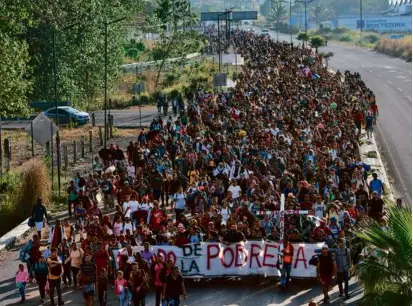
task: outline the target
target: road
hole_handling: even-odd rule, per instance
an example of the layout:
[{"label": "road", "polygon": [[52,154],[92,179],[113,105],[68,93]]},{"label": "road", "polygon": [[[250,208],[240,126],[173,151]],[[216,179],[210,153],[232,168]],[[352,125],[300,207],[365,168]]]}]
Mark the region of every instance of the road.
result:
[{"label": "road", "polygon": [[[365,48],[349,46],[332,42],[329,42],[327,47],[319,48],[319,52],[333,52],[334,56],[329,61],[330,68],[343,72],[347,70],[354,72],[359,72],[363,80],[375,94],[379,110],[379,117],[375,133],[376,139],[388,170],[388,174],[392,179],[395,198],[401,198],[410,208],[412,204],[412,176],[411,172],[412,166],[412,64],[400,59],[381,54]],[[290,41],[290,36],[285,34],[279,34],[279,40]],[[276,33],[272,32],[271,37],[276,40]],[[295,44],[301,43],[294,39]],[[253,30],[259,32],[259,27]]]}]

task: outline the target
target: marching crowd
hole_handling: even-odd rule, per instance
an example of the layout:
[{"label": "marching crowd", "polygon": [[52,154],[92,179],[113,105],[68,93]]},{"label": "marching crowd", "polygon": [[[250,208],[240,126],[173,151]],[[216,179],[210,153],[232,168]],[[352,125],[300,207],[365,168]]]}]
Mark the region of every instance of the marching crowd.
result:
[{"label": "marching crowd", "polygon": [[[112,287],[121,305],[144,305],[147,292],[153,287],[156,293],[156,304],[179,305],[181,295],[186,299],[186,291],[182,274],[171,259],[150,252],[150,245],[181,245],[206,242],[220,242],[228,244],[248,240],[284,241],[279,250],[281,287],[288,288],[291,269],[292,242],[325,242],[316,264],[325,293],[325,302],[329,302],[328,291],[335,268],[339,277],[340,293],[348,296],[348,270],[360,252],[350,248],[352,233],[360,220],[370,217],[382,223],[385,210],[382,196],[386,190],[375,172],[371,181],[366,183],[371,166],[361,163],[358,150],[358,139],[363,126],[372,133],[378,114],[375,97],[356,73],[330,74],[318,56],[309,49],[276,42],[249,32],[234,30],[231,39],[232,44],[245,59],[245,66],[235,88],[224,93],[213,93],[200,88],[186,96],[186,109],[182,108],[176,117],[154,119],[148,131],[138,131],[137,139],[125,148],[113,145],[101,151],[93,164],[93,173],[84,178],[78,173],[67,188],[69,219],[59,220],[49,229],[49,245],[45,251],[40,251],[42,231],[49,218],[40,198],[34,207],[31,222],[38,232],[21,252],[20,259],[27,264],[27,272],[22,264],[15,276],[24,303],[26,283],[35,279],[43,302],[46,292],[50,294],[51,305],[55,305],[54,292],[56,288],[58,305],[63,305],[61,284],[82,289],[86,305],[93,305],[96,292],[100,305],[106,305],[108,288]],[[282,197],[285,205],[284,228],[280,227],[280,210]],[[126,248],[119,258],[113,258],[112,250]],[[133,253],[133,246],[143,246],[144,251]],[[103,210],[98,204],[101,197],[104,204]]]}]

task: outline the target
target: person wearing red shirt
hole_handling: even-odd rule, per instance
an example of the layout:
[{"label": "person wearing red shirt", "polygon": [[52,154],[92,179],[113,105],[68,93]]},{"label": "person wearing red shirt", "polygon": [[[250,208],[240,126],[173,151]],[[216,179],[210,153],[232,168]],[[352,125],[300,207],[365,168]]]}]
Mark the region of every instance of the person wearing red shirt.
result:
[{"label": "person wearing red shirt", "polygon": [[310,200],[310,199],[309,195],[305,195],[304,197],[304,201],[301,202],[300,205],[301,210],[311,210],[313,206],[313,204]]},{"label": "person wearing red shirt", "polygon": [[331,229],[326,225],[326,220],[324,217],[320,222],[319,226],[315,227],[312,232],[312,234],[311,236],[314,241],[318,242],[322,242],[326,241],[329,235],[332,235]]},{"label": "person wearing red shirt", "polygon": [[163,211],[159,208],[159,204],[158,201],[155,200],[153,203],[153,207],[154,206],[151,212],[150,224],[152,229],[157,232],[160,228],[165,219],[165,215]]},{"label": "person wearing red shirt", "polygon": [[361,132],[361,128],[364,117],[363,113],[361,112],[363,111],[357,110],[355,113],[354,117],[354,121],[356,126],[358,130],[358,133],[360,136]]},{"label": "person wearing red shirt", "polygon": [[109,254],[105,249],[106,245],[102,244],[99,241],[98,246],[99,248],[94,255],[95,262],[98,274],[104,269],[108,269],[108,265],[110,258]]}]

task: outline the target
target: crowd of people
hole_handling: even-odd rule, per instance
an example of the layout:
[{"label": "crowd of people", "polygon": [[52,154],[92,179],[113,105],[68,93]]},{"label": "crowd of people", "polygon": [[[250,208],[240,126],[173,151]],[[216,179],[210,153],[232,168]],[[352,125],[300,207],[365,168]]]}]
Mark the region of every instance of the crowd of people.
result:
[{"label": "crowd of people", "polygon": [[[78,173],[67,188],[69,219],[58,221],[49,230],[49,248],[40,253],[40,241],[43,224],[48,217],[41,200],[34,206],[32,218],[38,232],[21,253],[21,260],[27,263],[28,275],[18,272],[16,278],[24,300],[24,287],[28,278],[37,280],[42,302],[48,289],[53,306],[55,287],[58,295],[58,304],[62,305],[61,284],[82,288],[86,305],[92,305],[96,291],[100,305],[106,305],[107,284],[112,285],[121,305],[144,305],[146,294],[151,287],[155,288],[157,306],[163,301],[178,306],[181,296],[187,297],[182,275],[172,260],[150,252],[150,245],[181,245],[206,242],[220,242],[229,244],[246,240],[284,241],[280,254],[284,288],[288,287],[291,269],[291,242],[324,242],[327,250],[349,244],[349,238],[360,220],[371,217],[382,223],[385,211],[382,196],[386,190],[376,173],[367,184],[370,167],[360,161],[358,140],[363,126],[372,132],[378,113],[374,96],[357,73],[331,74],[312,50],[274,41],[249,32],[234,30],[230,42],[245,59],[245,65],[234,89],[219,93],[208,92],[202,88],[187,95],[185,108],[181,106],[176,117],[154,119],[149,130],[138,131],[136,140],[123,149],[112,144],[93,164],[93,172],[87,178]],[[117,270],[111,250],[127,248],[120,256]],[[280,227],[281,199],[285,199],[284,233]],[[144,246],[144,251],[133,253],[133,246]],[[332,282],[321,273],[324,285]],[[100,197],[104,204],[102,208],[98,206]],[[211,42],[217,36],[210,35]]]}]

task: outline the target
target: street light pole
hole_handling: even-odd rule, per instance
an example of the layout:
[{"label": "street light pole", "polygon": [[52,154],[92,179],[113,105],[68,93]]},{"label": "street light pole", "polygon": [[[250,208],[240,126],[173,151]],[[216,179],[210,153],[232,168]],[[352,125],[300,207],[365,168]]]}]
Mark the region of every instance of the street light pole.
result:
[{"label": "street light pole", "polygon": [[[233,8],[227,10],[223,13],[222,14],[218,14],[217,18],[218,22],[218,44],[219,66],[219,70],[221,73],[221,48],[220,31],[220,16],[225,16],[231,13],[235,7],[231,7]],[[228,17],[226,17],[226,38],[228,38],[228,32],[227,25]]]},{"label": "street light pole", "polygon": [[[59,124],[58,109],[58,93],[57,89],[58,83],[57,67],[56,46],[56,40],[58,32],[55,28],[53,31],[52,43],[53,49],[53,64],[54,86],[54,95],[55,105],[56,123],[57,127],[56,136],[56,148],[57,168],[58,190],[59,197],[61,193],[61,165],[60,142]],[[79,24],[79,22],[73,24],[66,27],[59,31],[60,32],[70,29]],[[51,163],[52,173],[53,175],[53,154],[52,156]],[[53,148],[51,145],[51,152],[53,152]],[[52,180],[52,190],[53,188],[53,178]],[[51,131],[51,137],[52,135],[52,129]]]},{"label": "street light pole", "polygon": [[106,21],[104,25],[104,29],[105,41],[104,45],[105,49],[104,54],[104,148],[108,147],[107,146],[108,131],[107,120],[107,102],[108,104],[107,97],[107,77],[108,54],[107,56],[108,50],[107,51],[108,45],[108,25],[119,22],[127,18],[125,17],[109,22]]},{"label": "street light pole", "polygon": [[289,15],[290,23],[289,21],[290,27],[290,42],[291,46],[293,44],[292,31],[292,0],[289,0]]},{"label": "street light pole", "polygon": [[362,0],[360,0],[360,25],[361,41],[363,38],[363,5]]}]

